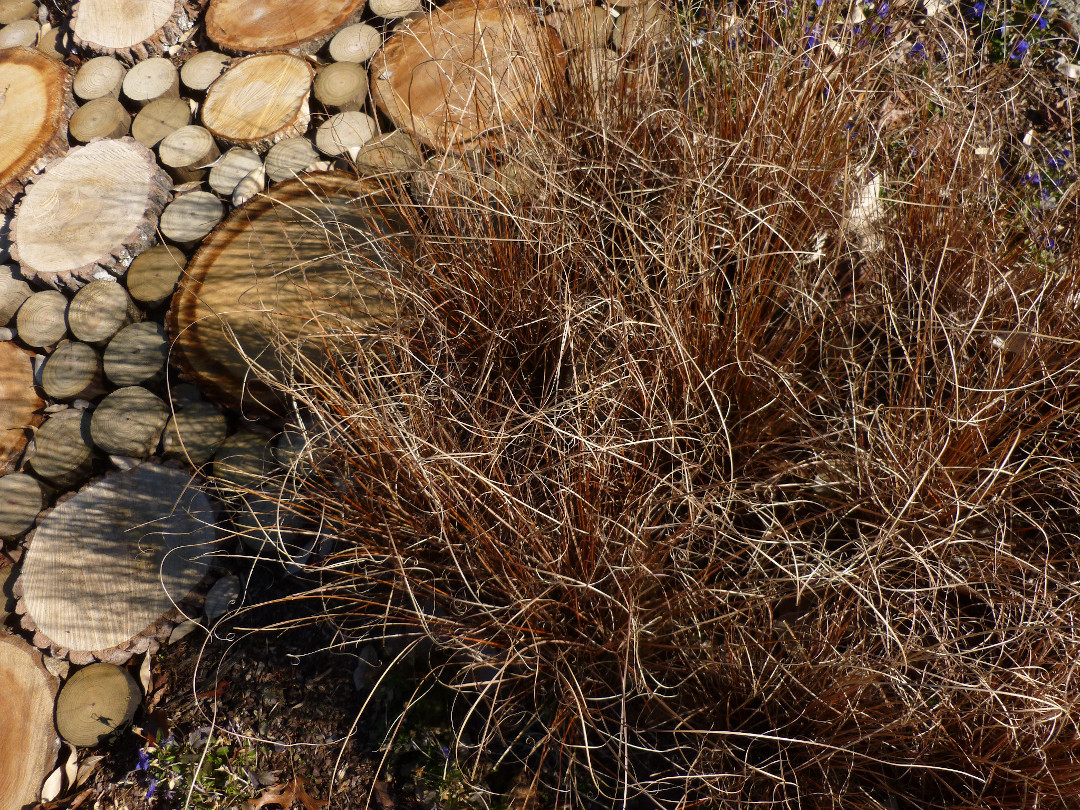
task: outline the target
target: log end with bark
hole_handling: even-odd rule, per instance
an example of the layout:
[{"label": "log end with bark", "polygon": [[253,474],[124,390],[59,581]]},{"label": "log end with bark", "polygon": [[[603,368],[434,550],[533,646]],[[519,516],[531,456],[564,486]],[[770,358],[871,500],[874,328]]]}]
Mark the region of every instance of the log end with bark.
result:
[{"label": "log end with bark", "polygon": [[52,768],[59,750],[59,740],[53,725],[53,708],[59,685],[59,680],[44,668],[40,653],[17,636],[0,636],[0,714],[0,751],[6,752],[0,759],[0,808],[18,808],[34,806],[38,804],[42,784]]},{"label": "log end with bark", "polygon": [[82,47],[100,53],[113,55],[130,64],[165,52],[192,23],[184,0],[143,0],[135,4],[122,0],[79,0],[73,8],[71,26],[74,42]]},{"label": "log end with bark", "polygon": [[298,3],[293,0],[213,0],[205,15],[206,32],[210,39],[226,51],[237,53],[254,53],[279,50],[314,54],[341,27],[359,15],[365,4],[365,0],[321,0],[315,3]]}]

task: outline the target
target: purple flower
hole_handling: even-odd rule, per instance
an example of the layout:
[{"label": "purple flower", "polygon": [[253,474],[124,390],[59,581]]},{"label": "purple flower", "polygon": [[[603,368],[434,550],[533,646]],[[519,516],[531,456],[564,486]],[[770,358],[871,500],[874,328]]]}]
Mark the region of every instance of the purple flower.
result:
[{"label": "purple flower", "polygon": [[150,779],[148,785],[145,797],[146,800],[149,800],[155,793],[159,784],[159,780],[155,779]]},{"label": "purple flower", "polygon": [[982,18],[985,12],[985,4],[984,0],[980,0],[974,4],[971,10],[976,18]]},{"label": "purple flower", "polygon": [[890,5],[888,1],[881,3],[877,10],[877,16],[883,18],[888,14],[890,9]]},{"label": "purple flower", "polygon": [[925,50],[924,44],[920,42],[916,42],[910,50],[909,55],[917,57],[923,55]]},{"label": "purple flower", "polygon": [[1020,40],[1016,45],[1009,57],[1014,60],[1020,60],[1030,49],[1030,44],[1025,40]]},{"label": "purple flower", "polygon": [[1049,27],[1049,22],[1047,18],[1040,16],[1036,16],[1036,23],[1039,30],[1045,30]]},{"label": "purple flower", "polygon": [[148,769],[149,763],[149,756],[146,749],[139,749],[137,761],[135,769],[137,771],[144,771]]}]

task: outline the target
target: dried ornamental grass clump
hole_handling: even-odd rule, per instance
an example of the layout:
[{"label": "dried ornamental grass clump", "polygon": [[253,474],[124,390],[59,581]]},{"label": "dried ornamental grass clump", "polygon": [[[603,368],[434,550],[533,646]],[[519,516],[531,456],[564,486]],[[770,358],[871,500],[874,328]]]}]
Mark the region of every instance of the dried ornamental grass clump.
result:
[{"label": "dried ornamental grass clump", "polygon": [[[334,351],[316,362],[307,344],[292,367],[292,396],[314,425],[292,508],[316,518],[337,543],[315,595],[348,634],[427,634],[452,657],[442,673],[464,704],[455,756],[464,775],[486,790],[482,751],[504,753],[552,806],[622,805],[871,808],[1062,807],[1080,797],[1077,666],[1080,656],[1080,355],[1076,245],[1054,228],[1077,220],[1075,201],[1033,221],[971,139],[1001,139],[989,114],[970,111],[951,80],[969,67],[952,50],[916,83],[876,44],[835,57],[815,43],[849,33],[811,28],[804,11],[762,6],[746,17],[741,34],[629,52],[612,76],[612,103],[600,105],[574,89],[581,75],[553,85],[553,113],[477,169],[413,202],[406,177],[387,192],[416,237],[400,246],[393,275],[346,256],[358,278],[383,283],[405,314],[382,330],[327,321]],[[906,111],[883,125],[879,115],[901,92]],[[996,108],[991,82],[977,110]],[[512,195],[499,181],[500,166],[515,179]],[[1039,248],[1049,232],[1058,233],[1053,254]]]}]

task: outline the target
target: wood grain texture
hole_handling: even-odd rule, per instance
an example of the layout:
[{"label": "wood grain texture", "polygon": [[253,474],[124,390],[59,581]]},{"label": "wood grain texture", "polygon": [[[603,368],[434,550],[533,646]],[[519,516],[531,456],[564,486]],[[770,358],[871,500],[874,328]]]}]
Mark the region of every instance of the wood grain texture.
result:
[{"label": "wood grain texture", "polygon": [[[40,483],[31,476],[23,473],[12,473],[0,476],[0,503],[4,504],[4,508],[0,510],[0,538],[5,539],[16,538],[31,528],[42,509],[44,499]],[[0,623],[5,618],[0,608]],[[0,558],[0,570],[5,562]],[[0,601],[5,598],[0,594]],[[0,575],[0,583],[4,579]]]},{"label": "wood grain texture", "polygon": [[59,750],[59,741],[53,725],[53,707],[60,681],[44,669],[39,652],[17,636],[0,636],[0,707],[0,751],[7,752],[0,762],[0,810],[17,810],[38,803],[42,784],[52,768]]},{"label": "wood grain texture", "polygon": [[34,353],[22,348],[14,343],[9,341],[0,343],[0,474],[12,471],[29,440],[31,431],[41,423],[44,417],[40,410],[46,406],[34,387],[33,363]]},{"label": "wood grain texture", "polygon": [[115,473],[90,485],[49,512],[31,534],[16,589],[23,627],[35,633],[34,643],[70,660],[121,660],[148,648],[151,639],[159,637],[177,616],[173,606],[186,598],[209,570],[204,555],[215,548],[215,513],[207,497],[196,489],[189,475],[181,470],[145,463],[126,472]]},{"label": "wood grain texture", "polygon": [[[385,265],[391,262],[392,241],[377,247],[371,234],[373,211],[366,193],[375,189],[344,173],[314,173],[281,183],[234,212],[204,243],[189,264],[172,305],[168,325],[174,338],[173,356],[210,396],[229,406],[257,412],[278,412],[282,404],[278,395],[251,370],[258,365],[272,378],[281,378],[282,364],[273,348],[272,334],[279,333],[289,340],[305,339],[321,331],[313,317],[347,312],[355,320],[393,318],[396,309],[359,270],[362,259]],[[326,352],[326,345],[311,343],[311,352]],[[399,230],[383,224],[385,230]]]},{"label": "wood grain texture", "polygon": [[52,286],[79,287],[100,269],[121,271],[120,257],[143,250],[155,241],[157,220],[173,183],[158,165],[152,153],[132,138],[101,140],[71,150],[67,156],[53,163],[35,179],[17,209],[12,228],[12,256],[20,262],[22,273]]},{"label": "wood grain texture", "polygon": [[527,8],[507,5],[497,0],[453,0],[429,13],[398,26],[371,60],[369,84],[376,104],[398,127],[414,133],[421,142],[438,150],[452,149],[466,151],[478,148],[488,141],[502,141],[507,126],[527,126],[541,110],[544,87],[557,72],[552,69],[561,48],[557,34]]},{"label": "wood grain texture", "polygon": [[190,23],[182,0],[81,0],[74,6],[71,27],[75,42],[84,48],[101,53],[113,54],[130,63],[161,53],[180,36],[182,29]]},{"label": "wood grain texture", "polygon": [[112,664],[98,663],[83,668],[67,679],[56,700],[56,726],[63,738],[73,745],[83,747],[95,746],[104,742],[115,732],[129,724],[142,699],[140,688],[128,671]]},{"label": "wood grain texture", "polygon": [[304,134],[310,121],[309,99],[314,70],[307,61],[287,53],[271,53],[252,56],[237,61],[209,87],[201,112],[202,124],[217,138],[232,144],[248,146],[261,152],[279,140]]},{"label": "wood grain texture", "polygon": [[335,31],[363,10],[366,0],[310,0],[300,3],[290,0],[213,0],[204,16],[207,36],[225,50],[241,53],[302,49],[306,52],[313,52],[329,39]]},{"label": "wood grain texture", "polygon": [[0,208],[7,208],[21,189],[28,175],[43,162],[62,154],[66,150],[67,121],[75,105],[70,93],[71,76],[65,67],[36,49],[22,47],[0,50],[0,113]]},{"label": "wood grain texture", "polygon": [[29,456],[28,465],[40,477],[60,488],[74,487],[85,481],[92,472],[95,454],[90,436],[90,413],[72,408],[51,415],[41,426],[35,436],[33,454]]}]

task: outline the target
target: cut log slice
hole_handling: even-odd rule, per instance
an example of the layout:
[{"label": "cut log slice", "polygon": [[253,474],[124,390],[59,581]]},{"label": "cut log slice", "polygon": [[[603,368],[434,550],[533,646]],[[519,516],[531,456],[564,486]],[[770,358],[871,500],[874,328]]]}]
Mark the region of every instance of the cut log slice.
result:
[{"label": "cut log slice", "polygon": [[366,70],[359,65],[351,62],[335,62],[321,68],[314,81],[313,91],[316,99],[327,108],[344,111],[361,109],[367,101],[368,80]]},{"label": "cut log slice", "polygon": [[0,266],[0,326],[6,326],[14,317],[19,308],[32,293],[31,289],[25,281],[14,277],[9,266]]},{"label": "cut log slice", "polygon": [[161,217],[160,226],[163,236],[173,242],[183,246],[195,246],[213,230],[221,220],[224,214],[224,206],[216,196],[207,192],[195,191],[181,196],[168,205]]},{"label": "cut log slice", "polygon": [[353,159],[357,169],[361,174],[374,177],[396,173],[411,172],[420,167],[423,161],[415,141],[411,135],[401,130],[396,131],[378,136],[363,146]]},{"label": "cut log slice", "polygon": [[148,149],[152,149],[171,133],[191,123],[192,110],[187,100],[180,98],[163,98],[152,102],[143,108],[136,116],[132,124],[131,133],[136,140]]},{"label": "cut log slice", "polygon": [[168,406],[158,397],[146,389],[139,386],[128,386],[117,390],[103,399],[92,414],[90,429],[92,441],[96,447],[107,454],[137,458],[147,457],[156,449],[168,418]]},{"label": "cut log slice", "polygon": [[305,60],[289,54],[273,53],[252,56],[239,60],[209,87],[201,112],[203,125],[216,137],[233,144],[247,146],[261,152],[279,140],[304,134],[310,121],[309,98],[314,70]]},{"label": "cut log slice", "polygon": [[189,125],[172,132],[161,141],[158,148],[159,159],[172,178],[179,183],[198,181],[207,175],[209,165],[221,154],[212,135],[203,126]]},{"label": "cut log slice", "polygon": [[118,60],[108,55],[93,58],[84,63],[75,75],[73,87],[76,96],[86,102],[105,97],[119,98],[121,88],[126,72],[125,66]]},{"label": "cut log slice", "polygon": [[207,554],[215,549],[215,514],[207,496],[198,490],[186,471],[150,464],[144,464],[99,480],[48,512],[30,536],[16,588],[23,628],[35,631],[34,643],[76,663],[99,659],[120,663],[166,637],[172,625],[180,616],[173,606],[188,597],[208,572]]},{"label": "cut log slice", "polygon": [[40,36],[36,48],[49,58],[57,62],[61,62],[74,52],[71,40],[70,32],[55,27]]},{"label": "cut log slice", "polygon": [[140,688],[128,671],[112,664],[96,663],[79,670],[66,681],[56,700],[56,726],[62,737],[76,747],[91,747],[99,745],[131,722],[142,698]]},{"label": "cut log slice", "polygon": [[125,97],[135,105],[140,108],[160,98],[179,97],[179,73],[171,61],[162,57],[154,57],[138,63],[125,75],[122,87]]},{"label": "cut log slice", "polygon": [[155,308],[166,302],[173,294],[178,280],[187,262],[185,255],[176,246],[160,245],[149,249],[138,255],[129,267],[125,278],[129,294],[138,302],[149,308]]},{"label": "cut log slice", "polygon": [[210,403],[200,402],[188,405],[178,412],[169,420],[162,438],[162,449],[165,456],[185,459],[195,467],[199,467],[211,459],[226,437],[227,425],[225,416],[218,408]]},{"label": "cut log slice", "polygon": [[16,318],[16,328],[21,341],[31,347],[44,347],[53,345],[64,337],[67,333],[66,313],[68,308],[68,299],[57,290],[48,290],[32,294],[19,309]]},{"label": "cut log slice", "polygon": [[34,385],[33,352],[28,351],[11,342],[0,342],[0,474],[13,471],[28,442],[32,430],[42,423],[43,417],[41,411],[46,405],[36,391]]},{"label": "cut log slice", "polygon": [[0,51],[0,86],[3,90],[0,107],[0,130],[4,136],[0,141],[0,208],[9,208],[26,177],[44,162],[63,153],[67,147],[67,121],[74,107],[69,91],[70,77],[65,67],[36,49],[26,48],[14,48]]},{"label": "cut log slice", "polygon": [[101,357],[93,346],[85,343],[69,341],[60,344],[45,362],[41,372],[41,386],[51,398],[61,401],[68,401],[76,399],[91,400],[95,399],[104,393]]},{"label": "cut log slice", "polygon": [[72,138],[80,143],[87,143],[96,138],[120,138],[130,133],[131,116],[117,99],[107,96],[89,102],[81,107],[73,114],[69,123],[69,131]]},{"label": "cut log slice", "polygon": [[226,496],[260,490],[276,468],[269,436],[250,430],[240,430],[227,438],[216,451],[213,458],[212,479]]},{"label": "cut log slice", "polygon": [[262,158],[254,151],[238,147],[232,147],[224,156],[210,171],[208,181],[212,189],[219,194],[229,198],[241,180],[249,174],[263,166]]},{"label": "cut log slice", "polygon": [[52,286],[67,285],[78,287],[100,269],[121,271],[120,258],[142,251],[156,240],[156,222],[173,183],[157,165],[151,152],[131,138],[98,141],[71,150],[67,156],[50,165],[43,174],[34,180],[18,209],[12,226],[13,240],[12,255],[21,263],[22,274],[35,277]]},{"label": "cut log slice", "polygon": [[319,160],[319,154],[308,139],[300,137],[296,137],[280,141],[269,150],[266,157],[265,168],[267,176],[274,182],[279,182],[290,179],[304,172]]},{"label": "cut log slice", "polygon": [[30,529],[43,508],[43,492],[40,484],[31,476],[21,473],[13,473],[0,477],[0,503],[4,503],[4,509],[0,511],[0,539],[14,539]]},{"label": "cut log slice", "polygon": [[386,222],[384,212],[372,206],[368,194],[373,188],[344,173],[315,173],[281,183],[236,211],[209,237],[191,261],[173,301],[169,319],[170,332],[174,336],[173,355],[187,372],[199,380],[204,391],[226,405],[256,412],[279,412],[283,401],[252,369],[261,369],[273,379],[281,379],[283,362],[275,350],[272,335],[280,333],[285,340],[310,341],[309,350],[317,356],[326,352],[325,334],[335,313],[348,313],[351,318],[375,322],[393,318],[397,310],[358,259],[350,261],[345,254],[362,255],[377,266],[392,267],[396,235],[404,226]]},{"label": "cut log slice", "polygon": [[361,112],[350,111],[336,114],[319,126],[315,139],[316,147],[324,154],[331,157],[354,154],[374,137],[377,125],[373,118]]},{"label": "cut log slice", "polygon": [[72,408],[52,414],[41,426],[34,437],[34,449],[28,460],[29,465],[36,474],[61,489],[74,487],[85,481],[92,472],[95,455],[90,436],[90,412]]},{"label": "cut log slice", "polygon": [[146,384],[161,379],[168,359],[168,342],[163,326],[155,322],[142,322],[125,327],[112,340],[104,352],[104,370],[109,380],[118,386],[136,386]]},{"label": "cut log slice", "polygon": [[0,766],[0,808],[11,810],[38,805],[42,785],[54,765],[59,749],[59,740],[53,725],[53,707],[60,681],[43,667],[40,653],[17,636],[0,636],[0,714],[5,719],[0,725],[0,750],[8,752]]},{"label": "cut log slice", "polygon": [[621,14],[615,24],[612,37],[616,50],[620,53],[626,53],[636,49],[656,47],[672,41],[675,36],[675,21],[667,7],[656,0],[646,0],[627,9]]},{"label": "cut log slice", "polygon": [[376,53],[381,44],[381,34],[377,29],[369,25],[360,23],[348,26],[342,29],[331,39],[328,49],[330,57],[334,62],[365,63]]},{"label": "cut log slice", "polygon": [[144,0],[134,3],[123,0],[80,0],[74,7],[71,27],[76,44],[100,53],[113,54],[130,63],[149,56],[163,53],[168,46],[176,42],[183,30],[190,27],[191,21],[187,14],[183,0]]},{"label": "cut log slice", "polygon": [[396,28],[370,63],[370,86],[377,105],[398,127],[414,133],[421,142],[438,150],[479,148],[486,140],[501,140],[506,126],[528,125],[541,110],[545,86],[556,72],[552,69],[561,46],[557,34],[525,7],[508,7],[496,0],[452,0],[448,4]]},{"label": "cut log slice", "polygon": [[368,7],[373,14],[388,19],[401,19],[420,11],[422,6],[421,0],[370,0]]},{"label": "cut log slice", "polygon": [[14,22],[0,29],[0,48],[27,47],[33,47],[38,41],[41,26],[36,20],[25,19]]},{"label": "cut log slice", "polygon": [[139,311],[122,285],[113,280],[94,280],[84,287],[75,295],[68,309],[68,323],[72,333],[76,338],[90,344],[103,345],[124,327],[140,317]]},{"label": "cut log slice", "polygon": [[225,50],[236,53],[254,53],[278,50],[286,51],[300,49],[307,53],[314,53],[327,41],[334,32],[364,10],[364,0],[314,0],[300,4],[292,0],[212,0],[205,16],[206,32],[210,39]]},{"label": "cut log slice", "polygon": [[6,25],[21,19],[36,19],[38,16],[38,7],[34,0],[0,0],[0,25]]},{"label": "cut log slice", "polygon": [[224,72],[231,58],[216,51],[203,51],[194,55],[183,64],[180,71],[180,81],[190,90],[201,94]]}]

